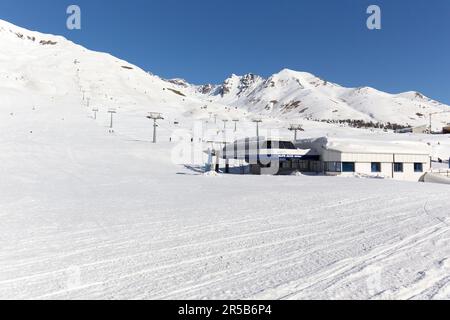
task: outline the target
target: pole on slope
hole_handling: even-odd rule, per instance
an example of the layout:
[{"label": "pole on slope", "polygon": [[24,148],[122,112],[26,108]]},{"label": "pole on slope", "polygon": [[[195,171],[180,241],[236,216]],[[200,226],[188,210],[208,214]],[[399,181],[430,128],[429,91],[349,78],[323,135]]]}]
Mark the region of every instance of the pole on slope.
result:
[{"label": "pole on slope", "polygon": [[160,120],[164,120],[164,119],[161,113],[151,112],[150,112],[148,117],[146,118],[153,120],[154,124],[153,125],[153,142],[154,144],[157,143],[157,128],[158,126],[157,121]]},{"label": "pole on slope", "polygon": [[234,132],[237,132],[237,123],[241,120],[235,119],[231,121],[235,122],[234,123]]},{"label": "pole on slope", "polygon": [[298,131],[304,131],[303,127],[301,125],[295,124],[291,124],[291,125],[288,129],[289,131],[293,131],[294,133],[294,142],[297,141],[298,135],[297,136]]},{"label": "pole on slope", "polygon": [[94,112],[94,120],[97,120],[97,113],[99,112],[99,108],[96,107],[91,110]]},{"label": "pole on slope", "polygon": [[224,132],[227,128],[226,127],[228,120],[222,120],[224,124]]},{"label": "pole on slope", "polygon": [[255,123],[256,123],[256,127],[257,143],[257,153],[258,155],[257,158],[259,162],[260,145],[259,124],[263,122],[261,119],[255,119],[251,121]]},{"label": "pole on slope", "polygon": [[208,157],[207,164],[205,170],[207,172],[211,171],[212,170],[213,160],[213,146],[211,145],[208,149]]},{"label": "pole on slope", "polygon": [[255,119],[251,121],[255,123],[256,123],[256,133],[258,139],[260,135],[259,134],[259,124],[263,122],[261,119]]},{"label": "pole on slope", "polygon": [[111,107],[108,111],[109,114],[110,112],[110,129],[113,129],[113,115],[117,113],[116,109],[112,108]]},{"label": "pole on slope", "polygon": [[430,113],[429,118],[429,134],[432,134],[432,115],[434,114]]}]

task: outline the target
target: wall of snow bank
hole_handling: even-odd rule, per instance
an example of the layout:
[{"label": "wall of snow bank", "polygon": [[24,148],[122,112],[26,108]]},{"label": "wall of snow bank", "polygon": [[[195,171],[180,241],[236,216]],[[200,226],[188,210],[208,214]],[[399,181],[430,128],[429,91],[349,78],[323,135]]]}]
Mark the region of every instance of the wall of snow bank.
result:
[{"label": "wall of snow bank", "polygon": [[442,174],[436,173],[429,173],[424,176],[424,182],[429,183],[448,184],[450,185],[450,177],[448,177]]}]

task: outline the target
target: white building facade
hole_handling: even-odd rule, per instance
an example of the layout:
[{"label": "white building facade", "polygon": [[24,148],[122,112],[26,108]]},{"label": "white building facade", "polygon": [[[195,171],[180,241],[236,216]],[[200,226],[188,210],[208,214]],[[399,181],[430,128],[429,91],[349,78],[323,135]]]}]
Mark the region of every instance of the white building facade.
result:
[{"label": "white building facade", "polygon": [[[426,173],[430,171],[431,167],[431,159],[430,155],[431,151],[426,144],[413,142],[402,142],[350,140],[323,138],[313,140],[309,140],[309,146],[314,150],[321,155],[321,160],[323,163],[323,170],[326,175],[335,175],[350,176],[359,175],[363,176],[384,178],[408,181],[421,181]],[[303,142],[303,147],[308,143]]]},{"label": "white building facade", "polygon": [[385,178],[390,178],[398,180],[413,181],[419,181],[430,168],[431,164],[430,156],[427,154],[377,153],[352,152],[352,153],[328,149],[323,152],[322,157],[324,164],[324,170],[326,174],[337,175],[352,175],[357,174]]}]

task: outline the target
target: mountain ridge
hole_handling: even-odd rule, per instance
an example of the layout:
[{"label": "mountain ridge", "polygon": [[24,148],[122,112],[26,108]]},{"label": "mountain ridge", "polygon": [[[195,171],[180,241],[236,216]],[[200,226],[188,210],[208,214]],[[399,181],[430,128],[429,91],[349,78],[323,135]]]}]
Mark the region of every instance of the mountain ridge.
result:
[{"label": "mountain ridge", "polygon": [[[320,78],[310,73],[284,69],[267,78],[251,73],[240,76],[233,74],[221,84],[193,85],[182,79],[164,79],[141,69],[140,67],[106,53],[89,50],[61,36],[48,35],[19,27],[0,19],[0,33],[3,46],[0,49],[0,66],[4,72],[0,77],[3,81],[0,87],[0,96],[8,102],[19,97],[21,101],[27,96],[41,99],[43,95],[52,93],[51,99],[55,99],[54,95],[74,94],[78,90],[89,95],[93,103],[121,108],[126,105],[144,106],[151,105],[153,110],[165,112],[170,109],[174,117],[204,117],[205,108],[209,108],[208,113],[226,109],[237,110],[246,115],[286,119],[333,120],[359,120],[369,122],[395,123],[414,126],[426,124],[428,114],[450,109],[450,107],[415,91],[393,94],[380,91],[370,87],[348,88]],[[447,117],[436,117],[440,124],[445,124]]]},{"label": "mountain ridge", "polygon": [[441,112],[450,107],[440,102],[432,99],[417,91],[411,91],[395,94],[384,92],[368,86],[353,88],[347,88],[335,83],[325,80],[307,72],[302,72],[289,69],[284,69],[267,78],[251,73],[240,76],[233,74],[221,84],[191,85],[185,79],[167,80],[183,89],[201,98],[241,108],[267,116],[298,116],[309,119],[322,120],[353,120],[372,121],[386,123],[399,123],[405,125],[419,125],[424,124],[429,113]]}]

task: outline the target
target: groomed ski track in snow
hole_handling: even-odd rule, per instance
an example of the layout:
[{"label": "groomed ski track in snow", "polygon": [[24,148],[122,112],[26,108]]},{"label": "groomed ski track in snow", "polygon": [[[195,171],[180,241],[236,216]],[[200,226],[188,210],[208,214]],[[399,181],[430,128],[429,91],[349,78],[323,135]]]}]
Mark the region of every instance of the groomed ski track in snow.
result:
[{"label": "groomed ski track in snow", "polygon": [[[51,299],[262,299],[409,298],[431,299],[448,298],[450,293],[450,233],[448,203],[450,190],[447,186],[378,180],[317,177],[268,177],[234,176],[207,177],[174,165],[156,169],[154,159],[155,153],[168,156],[169,150],[141,142],[130,142],[119,137],[105,135],[90,141],[102,145],[93,157],[88,149],[70,149],[63,145],[31,150],[27,158],[38,166],[6,177],[2,183],[0,239],[0,298]],[[59,172],[42,169],[43,164],[53,167],[53,161],[65,164]],[[20,194],[4,183],[24,181]],[[12,147],[9,159],[21,149]],[[39,157],[47,157],[46,163]]]}]

